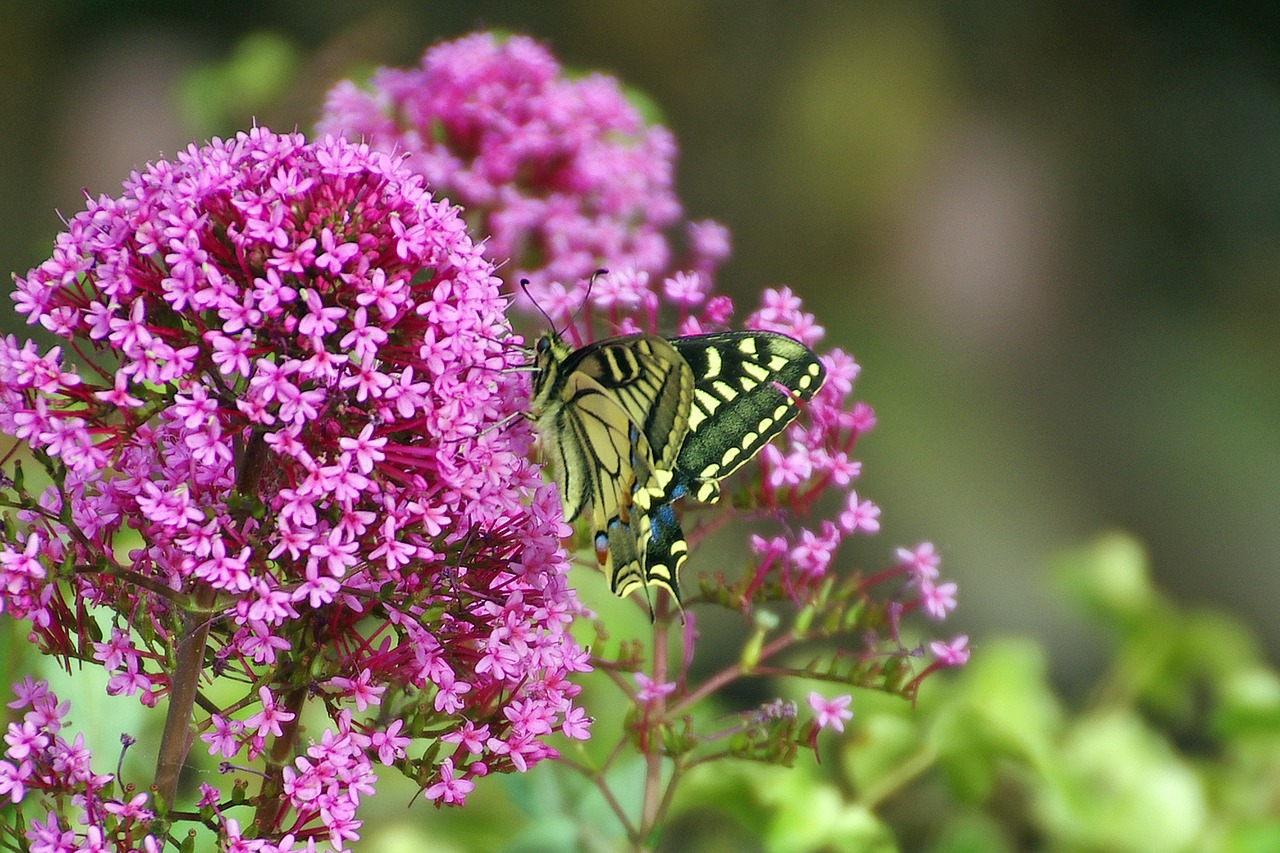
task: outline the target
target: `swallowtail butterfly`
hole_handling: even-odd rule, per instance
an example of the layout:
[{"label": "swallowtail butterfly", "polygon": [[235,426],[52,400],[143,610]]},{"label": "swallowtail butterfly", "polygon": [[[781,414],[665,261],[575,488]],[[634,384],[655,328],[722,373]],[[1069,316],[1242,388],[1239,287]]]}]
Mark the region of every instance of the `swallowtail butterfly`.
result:
[{"label": "swallowtail butterfly", "polygon": [[559,485],[566,521],[573,522],[590,507],[595,553],[613,592],[621,597],[642,586],[664,586],[679,604],[678,570],[687,556],[687,544],[672,504],[687,495],[706,503],[719,498],[718,483],[755,455],[796,416],[798,403],[810,399],[823,384],[826,372],[815,354],[801,343],[778,333],[738,331],[666,339],[643,334],[610,337],[571,350],[557,334],[545,334],[536,340],[531,412],[543,439],[543,452]]}]

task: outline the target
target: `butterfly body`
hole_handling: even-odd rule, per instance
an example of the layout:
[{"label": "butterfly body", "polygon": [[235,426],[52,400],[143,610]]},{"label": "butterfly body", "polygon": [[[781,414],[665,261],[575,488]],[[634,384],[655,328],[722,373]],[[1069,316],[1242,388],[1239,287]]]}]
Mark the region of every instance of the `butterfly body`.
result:
[{"label": "butterfly body", "polygon": [[640,334],[606,338],[572,350],[557,335],[547,334],[537,339],[531,409],[561,495],[566,520],[573,523],[590,505],[594,549],[613,591],[623,597],[640,585],[665,586],[679,602],[678,570],[689,550],[672,504],[687,495],[707,503],[719,498],[717,481],[739,469],[795,417],[797,402],[811,398],[826,377],[820,361],[806,346],[783,335],[766,332],[725,332],[668,339]]}]

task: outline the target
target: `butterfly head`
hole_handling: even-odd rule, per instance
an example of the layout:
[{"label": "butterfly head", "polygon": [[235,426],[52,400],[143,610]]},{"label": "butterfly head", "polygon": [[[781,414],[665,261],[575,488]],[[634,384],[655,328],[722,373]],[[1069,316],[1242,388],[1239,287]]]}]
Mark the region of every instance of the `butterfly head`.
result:
[{"label": "butterfly head", "polygon": [[533,349],[533,364],[534,368],[533,389],[533,408],[536,413],[543,409],[556,386],[561,366],[570,354],[571,350],[555,332],[547,332],[537,337]]}]

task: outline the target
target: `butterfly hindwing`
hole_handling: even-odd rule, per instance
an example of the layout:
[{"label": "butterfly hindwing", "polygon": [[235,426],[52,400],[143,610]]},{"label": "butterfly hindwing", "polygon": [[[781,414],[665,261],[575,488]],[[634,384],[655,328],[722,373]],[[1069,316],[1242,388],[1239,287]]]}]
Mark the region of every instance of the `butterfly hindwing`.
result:
[{"label": "butterfly hindwing", "polygon": [[687,557],[688,547],[672,501],[662,500],[653,504],[647,515],[649,538],[645,548],[644,574],[648,584],[662,586],[669,590],[678,606],[681,602],[678,579],[679,569]]}]

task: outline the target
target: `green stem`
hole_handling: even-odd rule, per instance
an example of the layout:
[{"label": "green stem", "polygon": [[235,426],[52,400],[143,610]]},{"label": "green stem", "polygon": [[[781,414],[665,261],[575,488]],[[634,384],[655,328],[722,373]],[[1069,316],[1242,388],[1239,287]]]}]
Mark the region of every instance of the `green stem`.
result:
[{"label": "green stem", "polygon": [[929,769],[935,763],[938,756],[936,748],[927,746],[906,760],[898,764],[895,770],[882,778],[876,786],[867,789],[858,799],[869,811],[873,810],[883,801]]},{"label": "green stem", "polygon": [[[672,716],[678,716],[697,702],[738,678],[748,674],[761,671],[759,665],[749,670],[740,663],[728,667],[704,681],[699,687],[684,696],[671,710]],[[763,661],[778,653],[794,642],[796,638],[792,635],[788,634],[778,637],[761,649],[758,660]]]},{"label": "green stem", "polygon": [[[658,697],[646,713],[641,738],[646,767],[641,817],[638,834],[634,839],[637,851],[648,849],[648,843],[655,830],[662,801],[662,743],[653,739],[655,728],[665,726],[666,716],[666,697]],[[659,595],[654,611],[651,677],[655,685],[663,685],[667,679],[669,650],[668,633],[670,618],[667,594]]]},{"label": "green stem", "polygon": [[638,836],[638,831],[630,821],[621,805],[605,781],[603,772],[593,771],[579,763],[562,755],[557,761],[580,774],[599,790],[609,806],[622,825],[628,837],[634,838]]}]

